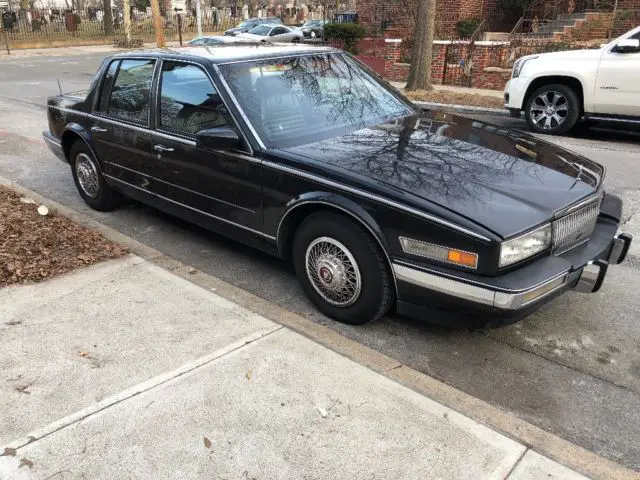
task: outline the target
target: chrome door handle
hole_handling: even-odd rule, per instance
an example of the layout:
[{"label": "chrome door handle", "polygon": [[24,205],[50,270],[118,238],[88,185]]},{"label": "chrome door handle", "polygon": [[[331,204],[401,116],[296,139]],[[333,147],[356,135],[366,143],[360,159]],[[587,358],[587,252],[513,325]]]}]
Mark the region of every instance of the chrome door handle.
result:
[{"label": "chrome door handle", "polygon": [[163,146],[165,145],[156,145],[152,148],[157,152],[173,152],[174,150],[174,148]]},{"label": "chrome door handle", "polygon": [[91,126],[91,131],[94,132],[98,133],[102,132],[106,132],[108,131],[107,129],[95,126],[93,126],[92,128]]}]

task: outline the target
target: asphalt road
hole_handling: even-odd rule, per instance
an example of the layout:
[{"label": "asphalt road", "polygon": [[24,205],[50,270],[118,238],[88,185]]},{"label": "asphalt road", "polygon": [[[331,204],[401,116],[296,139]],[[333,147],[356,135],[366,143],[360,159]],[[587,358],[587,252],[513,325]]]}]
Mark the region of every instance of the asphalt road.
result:
[{"label": "asphalt road", "polygon": [[[484,332],[446,330],[423,322],[393,316],[363,327],[344,326],[320,315],[304,296],[289,265],[136,203],[107,214],[90,211],[76,193],[68,167],[51,155],[40,138],[40,131],[46,128],[45,97],[58,91],[57,77],[66,91],[87,87],[102,55],[62,58],[0,59],[0,174],[117,229],[181,261],[316,321],[324,323],[345,335],[548,430],[640,472],[640,276],[640,214],[633,215],[640,207],[640,134],[582,129],[576,136],[551,140],[608,165],[607,189],[625,198],[626,230],[636,234],[637,241],[628,264],[612,268],[601,293],[591,295],[567,294],[515,326]],[[496,116],[495,121],[516,126],[520,121]]]}]

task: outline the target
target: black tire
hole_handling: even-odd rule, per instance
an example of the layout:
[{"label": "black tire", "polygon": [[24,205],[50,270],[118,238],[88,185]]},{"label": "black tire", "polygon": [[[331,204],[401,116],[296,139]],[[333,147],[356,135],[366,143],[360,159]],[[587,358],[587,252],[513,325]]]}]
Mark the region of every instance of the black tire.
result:
[{"label": "black tire", "polygon": [[[69,161],[76,186],[80,195],[83,199],[92,209],[100,211],[108,211],[112,210],[121,204],[123,199],[122,194],[112,189],[106,182],[103,176],[98,162],[90,148],[82,140],[77,140],[72,146],[70,152]],[[85,169],[88,165],[95,170],[97,180],[94,184],[95,190],[94,194],[86,189],[89,187],[83,186],[79,177],[79,164],[84,165]]]},{"label": "black tire", "polygon": [[[551,84],[542,86],[537,89],[528,97],[525,108],[525,117],[530,127],[534,132],[555,135],[563,134],[571,130],[579,120],[582,108],[578,96],[574,90],[566,85],[562,84]],[[558,102],[557,106],[566,106],[566,116],[563,111],[558,112],[558,117],[564,119],[559,123],[550,118],[548,128],[546,128],[534,119],[532,115],[532,108],[535,102],[536,107],[542,107],[543,103],[537,99],[546,93],[548,101],[552,101],[556,93],[560,95],[564,100]]]},{"label": "black tire", "polygon": [[515,118],[520,118],[521,116],[521,110],[516,108],[510,108],[509,111],[510,117]]},{"label": "black tire", "polygon": [[301,38],[295,37],[292,41],[292,43],[297,44],[299,44],[301,40],[299,39]]},{"label": "black tire", "polygon": [[[341,322],[356,325],[361,325],[380,318],[390,310],[395,300],[393,280],[384,255],[379,246],[369,233],[364,228],[342,215],[329,212],[318,212],[305,219],[295,233],[292,252],[295,269],[304,292],[319,310],[329,317]],[[354,260],[360,275],[360,287],[358,295],[353,295],[353,302],[347,305],[338,306],[325,299],[317,290],[307,272],[307,251],[312,244],[324,237],[345,247]],[[319,285],[322,267],[318,267],[316,285]],[[333,277],[329,272],[330,282]]]}]

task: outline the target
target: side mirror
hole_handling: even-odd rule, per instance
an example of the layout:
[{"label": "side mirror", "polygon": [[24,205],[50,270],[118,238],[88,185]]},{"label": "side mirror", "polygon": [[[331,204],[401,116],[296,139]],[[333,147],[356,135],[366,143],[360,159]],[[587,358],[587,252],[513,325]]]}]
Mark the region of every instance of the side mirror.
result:
[{"label": "side mirror", "polygon": [[617,43],[612,50],[613,52],[620,53],[635,53],[640,52],[640,39],[624,39],[617,42]]},{"label": "side mirror", "polygon": [[226,127],[219,127],[217,128],[203,130],[197,133],[196,138],[197,143],[206,147],[221,150],[232,150],[240,147],[240,142],[237,134],[233,129]]}]

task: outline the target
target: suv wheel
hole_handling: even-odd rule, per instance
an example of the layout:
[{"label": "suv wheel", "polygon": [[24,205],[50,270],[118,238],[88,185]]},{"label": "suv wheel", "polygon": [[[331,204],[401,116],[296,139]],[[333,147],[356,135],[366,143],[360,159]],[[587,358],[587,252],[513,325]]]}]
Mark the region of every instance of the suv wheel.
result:
[{"label": "suv wheel", "polygon": [[530,96],[527,102],[525,110],[525,117],[530,127],[534,132],[550,134],[554,135],[566,133],[573,128],[579,119],[581,108],[579,100],[574,90],[567,86],[562,84],[545,85],[535,90]]},{"label": "suv wheel", "polygon": [[394,301],[393,281],[383,253],[371,235],[361,227],[342,215],[326,212],[310,215],[298,229],[295,235],[293,246],[293,258],[296,272],[305,294],[325,315],[344,323],[359,325],[379,318],[389,311]]}]

